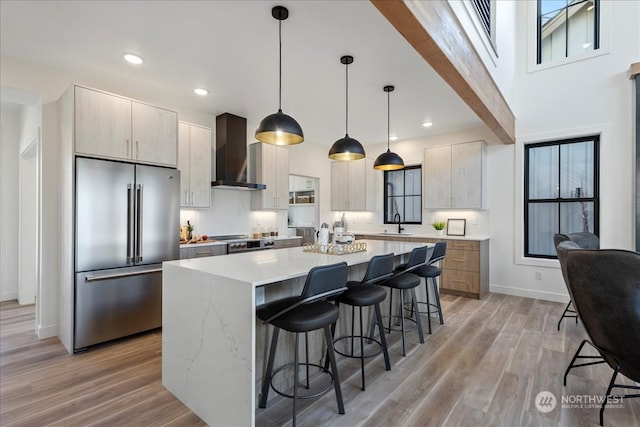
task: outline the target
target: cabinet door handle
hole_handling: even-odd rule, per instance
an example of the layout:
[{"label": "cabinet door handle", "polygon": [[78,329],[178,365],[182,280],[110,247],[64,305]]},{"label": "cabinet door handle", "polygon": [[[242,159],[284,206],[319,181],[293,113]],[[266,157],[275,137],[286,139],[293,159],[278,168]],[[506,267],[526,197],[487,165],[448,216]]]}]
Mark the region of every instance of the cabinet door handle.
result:
[{"label": "cabinet door handle", "polygon": [[191,195],[191,205],[194,205],[195,204],[194,197],[194,193],[192,190]]},{"label": "cabinet door handle", "polygon": [[188,191],[185,191],[185,200],[184,204],[187,205],[189,205]]},{"label": "cabinet door handle", "polygon": [[452,279],[453,282],[464,283],[465,283],[465,280],[462,280]]},{"label": "cabinet door handle", "polygon": [[466,260],[464,259],[452,259],[452,261],[459,262],[463,262]]},{"label": "cabinet door handle", "polygon": [[129,157],[131,156],[130,145],[130,141],[127,137],[126,142],[126,151],[127,157]]},{"label": "cabinet door handle", "polygon": [[138,140],[136,140],[135,143],[136,150],[136,154],[135,158],[138,159],[139,155],[139,147]]}]

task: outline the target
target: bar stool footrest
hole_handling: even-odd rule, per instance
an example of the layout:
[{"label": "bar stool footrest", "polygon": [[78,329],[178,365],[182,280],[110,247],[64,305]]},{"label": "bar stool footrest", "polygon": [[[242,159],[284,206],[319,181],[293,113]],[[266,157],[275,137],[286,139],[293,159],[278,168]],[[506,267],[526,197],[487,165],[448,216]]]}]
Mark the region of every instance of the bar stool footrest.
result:
[{"label": "bar stool footrest", "polygon": [[[402,328],[400,326],[400,315],[384,315],[380,317],[383,319],[383,325],[384,323],[384,319],[388,319],[390,318],[394,319],[398,319],[396,323],[396,327],[391,327],[383,326],[383,329],[389,333],[392,331],[402,332]],[[413,325],[409,327],[405,327],[405,332],[409,332],[414,330],[418,327],[415,319],[411,317],[404,316],[405,321],[409,321],[413,323]]]},{"label": "bar stool footrest", "polygon": [[[334,339],[334,351],[339,354],[345,357],[360,359],[361,358],[371,358],[377,356],[382,353],[383,349],[382,343],[378,340],[374,338],[367,336],[353,335],[355,336],[347,335]],[[350,339],[359,340],[361,337],[367,344],[371,344],[371,342],[377,344],[375,353],[360,355],[345,353],[342,352],[337,348],[336,343],[343,340]],[[354,351],[359,349],[359,342],[358,346],[354,346]]]},{"label": "bar stool footrest", "polygon": [[[334,378],[332,373],[320,365],[311,363],[298,363],[298,368],[302,368],[306,366],[314,367],[319,369],[323,375],[328,375],[330,379],[329,383],[325,386],[321,390],[307,394],[298,393],[297,399],[309,399],[318,397],[324,395],[333,388]],[[294,368],[295,363],[290,363],[285,365],[284,365],[273,371],[270,384],[271,388],[278,394],[284,397],[293,399],[294,398],[293,394],[288,394],[276,388],[272,381],[278,373],[286,369]],[[318,381],[319,378],[312,378],[311,384]],[[307,388],[301,384],[298,384],[298,387]]]},{"label": "bar stool footrest", "polygon": [[[429,311],[422,311],[418,310],[419,315],[436,314],[440,315],[440,312],[437,305],[432,303],[428,303],[423,301],[416,301],[417,306],[418,305],[422,304],[423,305],[429,305]],[[411,303],[405,303],[405,305],[404,309],[410,311],[411,309]]]}]

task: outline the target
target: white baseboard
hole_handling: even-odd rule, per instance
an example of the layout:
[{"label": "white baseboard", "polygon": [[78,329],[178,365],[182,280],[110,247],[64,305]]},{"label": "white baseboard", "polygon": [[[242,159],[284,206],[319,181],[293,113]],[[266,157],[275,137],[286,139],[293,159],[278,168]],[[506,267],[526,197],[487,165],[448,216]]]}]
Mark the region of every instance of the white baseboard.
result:
[{"label": "white baseboard", "polygon": [[0,301],[4,302],[5,301],[18,300],[18,292],[16,291],[12,291],[10,292],[4,292],[0,297]]},{"label": "white baseboard", "polygon": [[36,333],[38,337],[38,339],[44,339],[54,337],[58,336],[57,335],[57,325],[53,324],[55,325],[49,325],[41,326],[43,325],[38,325]]},{"label": "white baseboard", "polygon": [[498,285],[490,285],[490,292],[498,293],[531,298],[555,302],[566,303],[570,300],[568,294],[549,292],[527,289],[517,288]]}]

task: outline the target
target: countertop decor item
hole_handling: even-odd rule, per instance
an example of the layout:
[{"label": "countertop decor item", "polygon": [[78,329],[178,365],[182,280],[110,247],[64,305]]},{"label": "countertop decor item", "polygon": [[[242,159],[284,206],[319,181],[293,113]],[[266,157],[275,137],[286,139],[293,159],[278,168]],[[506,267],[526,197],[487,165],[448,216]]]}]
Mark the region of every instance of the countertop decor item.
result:
[{"label": "countertop decor item", "polygon": [[307,244],[303,245],[303,252],[321,253],[333,255],[341,255],[367,251],[367,243],[360,241],[354,241],[353,243],[343,244],[330,244],[326,245],[316,244]]},{"label": "countertop decor item", "polygon": [[381,170],[399,170],[404,168],[404,163],[402,158],[397,154],[390,151],[390,94],[395,88],[391,85],[386,85],[383,89],[387,94],[388,101],[387,104],[387,125],[388,123],[387,138],[388,148],[386,152],[378,156],[374,164],[374,169]]},{"label": "countertop decor item", "polygon": [[345,137],[335,141],[330,150],[328,157],[333,160],[346,161],[363,159],[365,156],[365,151],[360,142],[348,135],[348,65],[354,62],[353,56],[345,55],[340,58],[340,62],[345,65],[346,75],[346,98],[345,131]]},{"label": "countertop decor item", "polygon": [[447,235],[456,236],[465,236],[466,221],[465,219],[447,219]]},{"label": "countertop decor item", "polygon": [[436,231],[436,234],[440,236],[444,234],[444,228],[446,227],[446,223],[443,221],[434,221],[431,225],[433,226]]},{"label": "countertop decor item", "polygon": [[277,112],[266,117],[261,121],[256,130],[255,136],[260,142],[278,145],[292,145],[302,143],[304,139],[302,128],[294,118],[282,112],[281,104],[282,94],[282,56],[281,27],[282,21],[287,19],[289,14],[288,9],[282,6],[276,6],[272,8],[272,16],[279,21],[279,106]]}]

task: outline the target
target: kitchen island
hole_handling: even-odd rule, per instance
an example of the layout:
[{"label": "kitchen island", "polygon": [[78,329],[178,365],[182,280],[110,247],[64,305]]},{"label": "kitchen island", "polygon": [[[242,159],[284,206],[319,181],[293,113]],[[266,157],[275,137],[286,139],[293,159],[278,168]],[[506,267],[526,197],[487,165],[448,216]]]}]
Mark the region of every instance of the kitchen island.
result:
[{"label": "kitchen island", "polygon": [[[380,241],[366,240],[368,251],[342,255],[333,255],[303,252],[301,247],[167,262],[163,263],[163,317],[162,384],[210,426],[251,426],[255,425],[256,385],[260,383],[270,329],[256,319],[256,307],[266,302],[301,292],[308,271],[313,267],[342,262],[349,264],[349,279],[360,280],[372,255],[393,253],[400,258],[423,243],[395,241]],[[316,339],[310,351],[322,350],[321,340]]]}]

